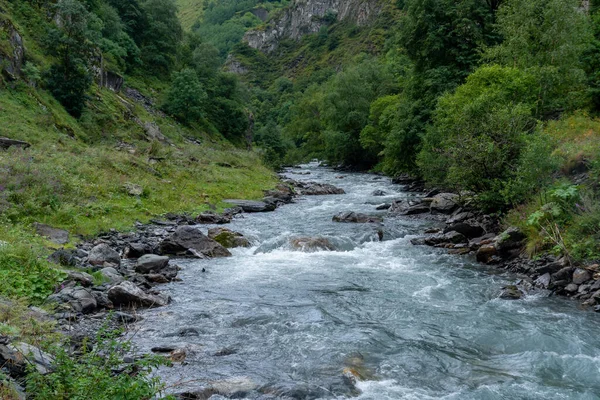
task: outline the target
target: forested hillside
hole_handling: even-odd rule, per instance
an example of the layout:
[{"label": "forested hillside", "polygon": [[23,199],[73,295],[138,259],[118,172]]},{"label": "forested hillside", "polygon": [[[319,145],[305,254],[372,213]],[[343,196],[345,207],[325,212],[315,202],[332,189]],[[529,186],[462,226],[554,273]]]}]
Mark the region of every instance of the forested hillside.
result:
[{"label": "forested hillside", "polygon": [[[255,142],[264,149],[265,162],[275,166],[316,157],[347,168],[370,169],[391,175],[408,174],[425,179],[430,186],[441,187],[469,195],[482,209],[499,214],[528,233],[531,255],[545,250],[589,260],[600,257],[600,212],[597,195],[600,149],[598,114],[598,86],[600,14],[596,4],[574,0],[547,0],[383,1],[353,1],[342,3],[323,1],[295,2],[281,12],[270,13],[265,23],[247,32],[242,42],[232,47],[226,66],[249,84],[256,127]],[[239,11],[233,20],[239,21],[249,15]]]}]

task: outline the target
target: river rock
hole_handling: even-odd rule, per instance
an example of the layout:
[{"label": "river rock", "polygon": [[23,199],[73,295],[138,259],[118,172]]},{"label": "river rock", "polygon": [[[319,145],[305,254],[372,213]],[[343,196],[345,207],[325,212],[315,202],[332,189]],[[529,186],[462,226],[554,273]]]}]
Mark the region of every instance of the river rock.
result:
[{"label": "river rock", "polygon": [[458,208],[459,195],[455,194],[449,193],[441,193],[433,197],[430,206],[431,211],[444,214],[450,214]]},{"label": "river rock", "polygon": [[119,266],[121,261],[119,253],[114,250],[107,244],[101,243],[94,247],[90,252],[88,256],[88,260],[90,264],[95,265],[102,265],[105,263],[110,263]]},{"label": "river rock", "polygon": [[511,300],[517,300],[521,298],[522,297],[522,293],[517,286],[513,285],[509,285],[509,286],[504,287],[499,297],[502,299]]},{"label": "river rock", "polygon": [[455,211],[452,215],[446,222],[449,226],[450,225],[466,221],[466,220],[476,217],[474,216],[476,215],[471,212],[465,211],[461,211],[460,209]]},{"label": "river rock", "polygon": [[93,286],[94,282],[94,280],[93,276],[87,273],[79,271],[67,271],[68,279],[68,280],[73,281],[79,284],[84,287],[89,287]]},{"label": "river rock", "polygon": [[329,251],[335,250],[335,248],[329,240],[330,239],[319,237],[298,237],[290,239],[290,245],[294,250],[298,250],[304,252]]},{"label": "river rock", "polygon": [[503,252],[521,247],[523,241],[526,237],[518,228],[514,227],[510,227],[498,236],[495,240],[495,246],[498,251]]},{"label": "river rock", "polygon": [[566,286],[564,290],[569,293],[574,293],[578,291],[579,287],[580,286],[574,283],[571,283]]},{"label": "river rock", "polygon": [[111,285],[118,284],[124,281],[126,279],[114,268],[110,267],[106,267],[99,271],[100,275],[101,274],[105,281],[109,282]]},{"label": "river rock", "polygon": [[138,307],[146,307],[150,308],[155,307],[159,307],[167,305],[169,301],[167,296],[163,295],[155,295],[146,293],[137,286],[131,282],[126,281],[114,286],[108,290],[108,297],[115,306]]},{"label": "river rock", "polygon": [[211,239],[195,228],[190,226],[181,226],[169,237],[161,242],[159,246],[159,250],[161,254],[177,255],[181,256],[210,257],[224,257],[231,256],[230,252],[215,240]]},{"label": "river rock", "polygon": [[138,259],[135,265],[135,271],[142,274],[156,273],[160,273],[169,263],[169,257],[164,256],[160,256],[152,254],[146,254]]},{"label": "river rock", "polygon": [[149,244],[145,243],[137,242],[133,242],[128,244],[125,248],[124,253],[124,257],[132,259],[133,258],[138,258],[144,255],[152,252],[152,248]]},{"label": "river rock", "polygon": [[213,228],[208,230],[208,237],[214,240],[219,243],[226,248],[247,247],[251,247],[250,241],[246,238],[240,233],[236,232],[226,228]]},{"label": "river rock", "polygon": [[550,273],[546,273],[546,274],[540,276],[534,281],[534,285],[537,287],[544,289],[548,289],[550,285],[552,279]]},{"label": "river rock", "polygon": [[377,197],[385,196],[388,194],[385,191],[381,190],[376,190],[372,192],[371,195]]},{"label": "river rock", "polygon": [[77,264],[77,260],[75,256],[73,251],[69,250],[62,249],[54,252],[48,257],[49,261],[64,267],[75,267]]},{"label": "river rock", "polygon": [[61,245],[65,244],[69,242],[69,232],[65,230],[55,228],[45,224],[38,223],[34,223],[34,228],[37,234],[41,236],[45,237],[52,242],[56,244]]},{"label": "river rock", "polygon": [[270,212],[276,210],[276,205],[264,202],[264,201],[237,200],[224,200],[225,203],[231,204],[236,207],[240,207],[243,211],[247,213],[251,213]]},{"label": "river rock", "polygon": [[431,246],[436,246],[448,244],[454,244],[467,243],[468,241],[466,237],[458,232],[453,231],[445,233],[435,234],[424,239],[424,244]]},{"label": "river rock", "polygon": [[430,206],[425,203],[419,203],[421,204],[416,204],[404,209],[401,213],[403,215],[416,215],[428,213],[430,212]]},{"label": "river rock", "polygon": [[333,185],[324,183],[309,182],[289,181],[295,188],[298,194],[303,195],[334,195],[345,194],[344,190]]},{"label": "river rock", "polygon": [[572,283],[578,285],[586,282],[592,278],[591,274],[586,270],[585,269],[578,268],[573,272],[572,279]]},{"label": "river rock", "polygon": [[200,214],[196,217],[196,222],[199,224],[217,224],[221,225],[230,223],[232,219],[230,215],[222,215],[211,211],[207,211]]},{"label": "river rock", "polygon": [[272,198],[276,200],[285,204],[292,202],[294,197],[295,193],[294,189],[288,185],[284,184],[278,184],[275,189],[265,191],[264,193],[266,198]]},{"label": "river rock", "polygon": [[335,222],[348,223],[379,223],[384,220],[380,217],[369,216],[365,214],[353,212],[343,212],[336,215],[331,219]]},{"label": "river rock", "polygon": [[490,263],[496,255],[497,251],[496,247],[492,244],[489,244],[485,245],[481,245],[477,251],[476,256],[477,261],[484,263]]},{"label": "river rock", "polygon": [[484,234],[484,230],[481,226],[464,222],[457,222],[452,224],[448,224],[444,231],[447,232],[454,231],[458,232],[462,234],[467,238],[471,239],[479,237]]},{"label": "river rock", "polygon": [[52,369],[52,365],[54,358],[36,347],[25,343],[18,342],[18,343],[0,345],[0,364],[12,377],[19,378],[25,377],[29,366],[33,366],[40,374],[48,374]]}]

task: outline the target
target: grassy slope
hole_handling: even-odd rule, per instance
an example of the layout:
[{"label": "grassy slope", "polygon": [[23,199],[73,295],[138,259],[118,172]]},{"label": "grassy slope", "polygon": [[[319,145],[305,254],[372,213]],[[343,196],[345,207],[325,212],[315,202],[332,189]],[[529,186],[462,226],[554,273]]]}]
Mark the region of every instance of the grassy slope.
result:
[{"label": "grassy slope", "polygon": [[176,0],[179,10],[179,16],[182,25],[185,30],[190,31],[192,26],[202,17],[204,4],[204,0]]},{"label": "grassy slope", "polygon": [[[50,244],[33,234],[32,222],[40,222],[70,230],[74,243],[79,235],[92,235],[114,228],[120,230],[130,229],[135,221],[147,221],[154,216],[168,212],[196,212],[212,207],[225,207],[219,202],[225,198],[261,198],[263,190],[275,186],[276,176],[263,166],[255,153],[236,148],[218,135],[208,134],[200,128],[185,127],[158,112],[150,112],[123,95],[95,87],[91,90],[86,111],[80,120],[73,119],[49,93],[21,82],[4,82],[0,79],[0,135],[29,142],[32,146],[25,150],[12,148],[0,153],[0,240],[9,244],[0,246],[0,277],[10,277],[11,281],[0,288],[0,294],[38,301],[50,292],[59,274],[48,273],[48,265],[43,259],[48,253]],[[13,21],[23,36],[28,58],[43,66],[48,62],[38,46],[39,32],[34,32],[36,15],[25,15],[12,8],[20,5],[0,0],[4,17]],[[158,98],[165,83],[126,78],[126,83]],[[157,124],[168,139],[166,143],[148,140],[143,125],[147,122]],[[144,192],[139,196],[131,196],[126,188],[128,184],[140,185]]]}]

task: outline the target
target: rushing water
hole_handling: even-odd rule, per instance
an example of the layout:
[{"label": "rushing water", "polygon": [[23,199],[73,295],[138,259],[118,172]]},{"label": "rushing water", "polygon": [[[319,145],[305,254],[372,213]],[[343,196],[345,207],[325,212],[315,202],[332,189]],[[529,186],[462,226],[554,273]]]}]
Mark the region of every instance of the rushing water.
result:
[{"label": "rushing water", "polygon": [[[564,299],[531,295],[515,302],[497,299],[501,287],[514,279],[462,257],[448,255],[444,250],[412,246],[409,240],[433,223],[402,217],[384,220],[385,239],[379,242],[376,230],[368,224],[343,224],[331,222],[332,215],[345,210],[377,214],[374,204],[408,196],[387,180],[364,174],[349,174],[339,180],[340,173],[310,165],[302,168],[311,175],[287,174],[292,178],[332,183],[346,190],[346,195],[305,197],[272,213],[245,215],[228,226],[252,239],[255,247],[233,250],[233,257],[213,260],[182,260],[181,281],[160,287],[175,299],[168,307],[145,311],[134,340],[143,351],[155,346],[176,344],[189,350],[185,364],[161,370],[161,376],[170,383],[177,383],[179,391],[234,377],[253,382],[257,388],[244,395],[249,399],[342,399],[354,397],[361,399],[600,399],[600,315],[578,309],[577,304]],[[292,250],[288,240],[298,236],[327,237],[338,250],[308,253]],[[342,372],[347,367],[360,372],[368,379],[358,383],[358,392],[345,383]],[[192,327],[198,332],[183,337],[177,332]],[[378,188],[388,193],[386,197],[374,197],[370,194]]]}]

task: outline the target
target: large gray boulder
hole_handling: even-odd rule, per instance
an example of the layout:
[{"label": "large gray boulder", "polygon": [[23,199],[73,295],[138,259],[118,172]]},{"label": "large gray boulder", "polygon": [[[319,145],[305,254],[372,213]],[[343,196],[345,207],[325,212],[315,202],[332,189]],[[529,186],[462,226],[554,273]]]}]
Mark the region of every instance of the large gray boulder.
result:
[{"label": "large gray boulder", "polygon": [[382,217],[369,216],[365,214],[353,212],[343,212],[336,215],[331,220],[335,222],[348,223],[379,223],[383,221]]},{"label": "large gray boulder", "polygon": [[101,243],[94,247],[90,252],[88,258],[89,263],[93,265],[102,265],[106,262],[119,266],[121,261],[119,253],[114,250],[107,244]]},{"label": "large gray boulder", "polygon": [[0,365],[12,376],[16,378],[25,377],[30,366],[34,367],[40,374],[46,374],[50,372],[54,358],[36,347],[25,343],[12,343],[14,344],[0,345]]},{"label": "large gray boulder", "polygon": [[169,262],[169,257],[164,256],[160,256],[152,254],[146,254],[138,259],[135,265],[135,271],[139,273],[146,274],[153,273],[160,273],[164,268],[168,266]]},{"label": "large gray boulder", "polygon": [[162,295],[155,295],[146,293],[132,282],[126,281],[109,289],[107,293],[109,299],[115,306],[136,307],[149,307],[147,308],[166,306],[169,302],[168,296]]},{"label": "large gray boulder", "polygon": [[51,226],[39,223],[34,223],[34,227],[38,235],[45,237],[52,242],[56,244],[61,245],[65,244],[69,242],[69,233],[68,231],[52,227]]},{"label": "large gray boulder", "polygon": [[459,204],[458,205],[459,197],[457,194],[447,193],[442,193],[433,197],[430,206],[431,211],[443,214],[452,214],[452,212],[458,208]]},{"label": "large gray boulder", "polygon": [[231,253],[223,246],[214,240],[209,238],[197,229],[191,226],[181,226],[170,236],[161,242],[159,248],[160,254],[165,254],[183,256],[191,256],[200,258],[209,257],[224,257],[231,256]]},{"label": "large gray boulder", "polygon": [[124,281],[125,279],[117,270],[111,267],[106,267],[99,271],[103,278],[111,284],[118,284]]},{"label": "large gray boulder", "polygon": [[250,241],[239,232],[235,232],[226,228],[211,228],[208,232],[208,237],[216,241],[220,244],[226,248],[249,247],[251,246]]}]

